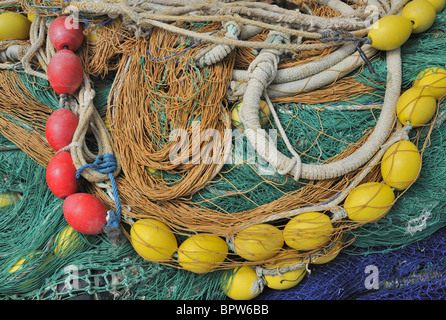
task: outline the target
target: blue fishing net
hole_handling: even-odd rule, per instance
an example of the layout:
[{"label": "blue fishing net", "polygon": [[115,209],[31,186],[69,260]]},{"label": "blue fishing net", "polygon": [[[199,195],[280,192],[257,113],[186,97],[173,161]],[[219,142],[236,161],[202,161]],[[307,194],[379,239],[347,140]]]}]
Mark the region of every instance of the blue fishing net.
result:
[{"label": "blue fishing net", "polygon": [[417,299],[426,300],[433,300],[444,299],[446,292],[446,248],[445,244],[446,238],[446,228],[442,228],[426,239],[416,242],[401,249],[389,251],[385,253],[374,253],[363,255],[365,249],[356,249],[357,256],[342,252],[333,260],[327,264],[310,266],[311,273],[307,275],[297,286],[287,290],[273,290],[266,288],[258,299],[267,300],[393,300]]}]

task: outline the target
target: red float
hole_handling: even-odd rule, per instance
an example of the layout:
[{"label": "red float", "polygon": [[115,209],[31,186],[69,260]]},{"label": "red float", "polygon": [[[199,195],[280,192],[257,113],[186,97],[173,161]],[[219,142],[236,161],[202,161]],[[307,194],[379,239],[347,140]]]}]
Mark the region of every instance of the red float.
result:
[{"label": "red float", "polygon": [[58,151],[63,148],[69,145],[72,141],[72,139],[77,128],[79,120],[77,116],[70,110],[61,108],[55,111],[52,114],[48,119],[46,125],[45,132],[48,143],[52,146],[54,150]]},{"label": "red float", "polygon": [[72,17],[62,16],[55,19],[51,24],[49,28],[49,37],[51,42],[56,49],[57,50],[61,50],[65,49],[69,50],[74,51],[78,50],[82,44],[83,40],[83,30],[79,22],[74,21]]},{"label": "red float", "polygon": [[56,197],[63,199],[70,195],[79,191],[79,187],[75,176],[76,174],[76,169],[73,163],[72,158],[70,153],[66,151],[63,151],[56,154],[51,160],[48,165],[46,173],[46,178],[47,184],[50,189]]},{"label": "red float", "polygon": [[60,50],[51,59],[48,65],[47,73],[50,84],[55,91],[59,94],[66,94],[71,95],[78,90],[83,80],[83,67],[81,61],[78,56],[69,50]]},{"label": "red float", "polygon": [[89,235],[102,233],[102,229],[106,225],[107,207],[101,200],[90,194],[84,193],[77,193],[69,196],[64,200],[63,209],[64,217],[69,225],[78,232]]}]

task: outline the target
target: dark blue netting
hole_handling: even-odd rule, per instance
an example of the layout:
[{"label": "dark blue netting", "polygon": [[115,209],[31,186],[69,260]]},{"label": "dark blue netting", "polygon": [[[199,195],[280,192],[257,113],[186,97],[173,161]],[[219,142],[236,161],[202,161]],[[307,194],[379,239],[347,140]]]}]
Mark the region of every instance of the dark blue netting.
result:
[{"label": "dark blue netting", "polygon": [[310,265],[311,273],[299,284],[291,289],[279,291],[266,288],[259,299],[266,300],[384,300],[433,300],[446,299],[446,228],[442,228],[428,238],[407,246],[401,249],[388,251],[387,253],[376,253],[361,255],[362,248],[356,250],[357,255],[347,254],[342,252],[332,261],[323,265]]}]

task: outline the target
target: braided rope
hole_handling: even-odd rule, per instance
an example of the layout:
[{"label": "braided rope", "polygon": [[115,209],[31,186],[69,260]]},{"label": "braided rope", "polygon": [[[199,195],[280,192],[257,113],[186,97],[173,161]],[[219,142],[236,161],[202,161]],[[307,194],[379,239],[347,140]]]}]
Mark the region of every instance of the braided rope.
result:
[{"label": "braided rope", "polygon": [[[86,75],[84,74],[83,84],[78,94],[79,108],[78,106],[79,119],[79,123],[73,137],[73,142],[81,143],[82,147],[77,146],[77,145],[71,148],[71,153],[75,167],[78,168],[82,167],[96,160],[96,156],[92,153],[89,150],[85,143],[86,134],[88,129],[91,128],[97,141],[99,150],[99,154],[113,154],[113,150],[112,146],[111,137],[103,121],[93,103],[93,100],[95,93],[91,86],[90,81]],[[87,167],[82,172],[82,176],[90,182],[102,182],[109,179],[109,175],[101,172],[95,171],[93,168]],[[118,175],[120,171],[120,164],[118,159],[117,161],[117,165],[114,171],[114,176]]]}]

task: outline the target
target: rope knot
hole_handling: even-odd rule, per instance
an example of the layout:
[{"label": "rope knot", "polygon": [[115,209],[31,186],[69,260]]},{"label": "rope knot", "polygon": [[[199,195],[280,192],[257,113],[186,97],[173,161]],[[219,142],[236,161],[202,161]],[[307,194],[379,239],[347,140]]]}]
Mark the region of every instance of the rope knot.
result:
[{"label": "rope knot", "polygon": [[353,42],[360,56],[367,65],[368,69],[372,76],[376,73],[375,72],[371,63],[361,48],[361,44],[371,44],[372,42],[369,37],[364,37],[360,38],[356,37],[351,33],[344,30],[337,30],[333,31],[329,30],[320,32],[321,36],[322,37],[318,39],[322,42],[334,41],[336,43],[340,43],[344,41],[349,41]]},{"label": "rope knot", "polygon": [[114,201],[115,203],[116,211],[110,210],[107,215],[107,224],[104,228],[104,230],[108,235],[113,244],[116,244],[122,242],[122,237],[121,233],[119,229],[119,225],[121,218],[121,208],[117,186],[113,174],[117,169],[117,164],[116,157],[112,154],[108,153],[97,156],[93,164],[87,164],[82,166],[77,170],[76,175],[76,179],[79,179],[81,174],[84,169],[90,168],[100,173],[104,174],[108,174],[111,182]]},{"label": "rope knot", "polygon": [[107,219],[107,226],[113,228],[119,228],[120,219],[120,215],[116,214],[113,210],[110,210],[107,214],[106,221]]},{"label": "rope knot", "polygon": [[95,163],[83,165],[79,168],[76,173],[76,178],[78,179],[79,178],[82,171],[88,168],[91,168],[100,173],[105,174],[113,174],[113,172],[117,170],[117,163],[116,159],[114,155],[109,153],[107,154],[99,155],[94,162]]},{"label": "rope knot", "polygon": [[327,30],[329,31],[324,31],[320,32],[321,36],[319,40],[323,42],[328,41],[333,41],[337,43],[339,43],[343,41],[361,41],[364,39],[360,38],[356,38],[353,34],[343,30],[337,30],[333,31],[331,30]]}]

